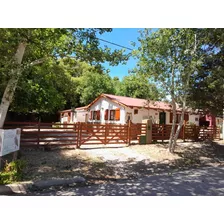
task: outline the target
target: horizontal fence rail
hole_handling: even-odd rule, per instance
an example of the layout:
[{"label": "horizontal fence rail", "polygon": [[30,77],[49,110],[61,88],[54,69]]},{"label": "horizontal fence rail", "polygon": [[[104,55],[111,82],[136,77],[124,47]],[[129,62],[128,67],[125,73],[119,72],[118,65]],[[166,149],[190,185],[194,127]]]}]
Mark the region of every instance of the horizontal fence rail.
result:
[{"label": "horizontal fence rail", "polygon": [[77,128],[77,124],[71,124],[67,125],[63,124],[57,124],[57,125],[50,123],[27,122],[26,122],[6,122],[4,126],[5,129],[17,128],[21,128],[21,138],[20,143],[21,147],[44,146],[57,146],[76,145],[77,143],[77,135],[78,131]]},{"label": "horizontal fence rail", "polygon": [[[172,125],[158,124],[153,124],[152,127],[152,140],[169,140],[172,128]],[[183,126],[181,130],[180,129],[179,138],[181,138],[182,140],[183,136]],[[175,132],[177,129],[178,125],[175,126]]]},{"label": "horizontal fence rail", "polygon": [[133,141],[137,140],[139,135],[146,133],[146,124],[126,124],[122,125],[114,124],[103,124],[81,123],[66,124],[60,123],[55,124],[53,123],[24,122],[23,122],[5,122],[4,129],[21,128],[21,139],[20,143],[21,147],[25,147],[56,146],[73,146],[80,147],[81,145],[112,144],[129,144]]},{"label": "horizontal fence rail", "polygon": [[[128,145],[135,142],[140,143],[140,136],[146,136],[147,132],[151,128],[152,140],[168,140],[170,136],[172,125],[154,124],[149,128],[146,123],[133,124],[133,123],[118,125],[120,124],[104,124],[82,123],[63,124],[61,123],[49,123],[27,122],[6,122],[4,126],[5,129],[17,128],[21,128],[21,142],[20,140],[21,147],[60,146],[75,146],[78,148],[83,145],[96,145],[101,144],[105,145],[110,144],[126,144]],[[196,141],[209,139],[212,140],[216,140],[220,139],[220,129],[217,127],[202,127],[191,125],[183,125],[179,134],[179,139]],[[178,126],[176,124],[175,130],[176,132]]]}]

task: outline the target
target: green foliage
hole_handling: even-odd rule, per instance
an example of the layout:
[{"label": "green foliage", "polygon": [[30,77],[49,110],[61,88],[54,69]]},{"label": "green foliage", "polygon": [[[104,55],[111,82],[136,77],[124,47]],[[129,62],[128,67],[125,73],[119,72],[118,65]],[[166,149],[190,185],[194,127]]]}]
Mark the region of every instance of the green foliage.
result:
[{"label": "green foliage", "polygon": [[[79,95],[76,90],[80,80],[75,78],[81,76],[89,65],[93,65],[94,72],[102,73],[103,69],[101,64],[107,62],[111,65],[117,65],[122,62],[123,63],[128,60],[128,54],[125,54],[124,50],[112,50],[106,46],[101,47],[97,36],[106,32],[111,32],[113,29],[100,29],[96,28],[82,29],[69,28],[63,29],[5,29],[0,29],[0,84],[0,96],[2,96],[9,81],[15,75],[19,80],[14,100],[11,109],[12,111],[23,112],[52,113],[61,108],[75,106],[79,106]],[[19,43],[27,43],[21,65],[15,63],[14,58]],[[82,64],[83,60],[87,63]]]},{"label": "green foliage", "polygon": [[186,96],[187,99],[187,105],[194,108],[208,110],[216,115],[221,115],[224,105],[223,95],[224,89],[224,37],[223,29],[160,29],[156,32],[152,32],[146,28],[139,39],[141,46],[138,50],[132,53],[139,58],[137,70],[140,74],[145,74],[149,77],[154,79],[162,88],[166,94],[173,95],[176,102],[181,104]]},{"label": "green foliage", "polygon": [[120,84],[119,90],[119,94],[117,95],[127,96],[136,98],[140,98],[154,100],[160,100],[162,96],[157,88],[155,84],[149,82],[149,79],[145,76],[132,74],[128,76],[125,76]]},{"label": "green foliage", "polygon": [[104,74],[99,74],[99,73],[92,71],[94,72],[87,71],[82,77],[78,78],[80,79],[80,84],[78,87],[77,91],[80,95],[80,103],[84,105],[88,105],[91,102],[102,93],[114,94],[114,89],[112,84],[112,80],[108,74],[102,73]]},{"label": "green foliage", "polygon": [[17,160],[6,164],[3,171],[1,172],[0,173],[0,184],[9,184],[13,182],[20,181],[22,180],[23,174],[23,169],[25,168],[26,164],[26,162],[22,160]]},{"label": "green foliage", "polygon": [[201,50],[204,55],[202,66],[198,67],[198,71],[197,75],[191,76],[190,84],[190,89],[189,93],[188,102],[192,107],[211,111],[215,115],[222,115],[224,106],[224,99],[223,95],[224,89],[224,29],[199,29],[196,31],[200,34],[201,42],[204,44]]},{"label": "green foliage", "polygon": [[137,70],[142,74],[145,74],[147,77],[152,78],[157,82],[158,86],[161,86],[165,94],[173,95],[177,103],[182,103],[183,99],[189,91],[189,75],[194,73],[196,70],[196,65],[200,64],[200,55],[195,53],[195,33],[193,29],[160,29],[156,32],[152,32],[148,29],[146,29],[141,33],[141,37],[139,39],[141,46],[139,50],[134,52],[134,55],[138,57],[139,59]]},{"label": "green foliage", "polygon": [[114,91],[115,95],[122,95],[120,90],[121,86],[121,80],[120,82],[119,77],[115,76],[112,80],[112,86],[114,87]]},{"label": "green foliage", "polygon": [[60,123],[62,122],[54,122],[54,125],[53,123],[52,128],[60,128]]}]

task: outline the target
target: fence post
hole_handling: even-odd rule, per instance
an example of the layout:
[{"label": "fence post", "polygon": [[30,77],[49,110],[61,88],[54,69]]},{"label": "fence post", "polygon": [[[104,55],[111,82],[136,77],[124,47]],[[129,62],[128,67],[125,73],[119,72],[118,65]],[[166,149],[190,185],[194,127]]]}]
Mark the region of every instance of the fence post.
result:
[{"label": "fence post", "polygon": [[79,137],[80,127],[80,123],[79,121],[76,125],[77,134],[77,138],[76,147],[79,148]]},{"label": "fence post", "polygon": [[107,140],[107,124],[105,122],[105,134],[104,143],[106,146]]},{"label": "fence post", "polygon": [[129,119],[128,126],[128,132],[127,141],[128,145],[130,145],[131,139],[131,123]]},{"label": "fence post", "polygon": [[81,121],[80,123],[79,136],[79,149],[82,143],[82,127],[83,123]]},{"label": "fence post", "polygon": [[147,120],[146,129],[146,144],[151,144],[152,142],[152,120]]},{"label": "fence post", "polygon": [[37,146],[39,150],[40,142],[40,121],[38,121],[38,126],[37,139]]},{"label": "fence post", "polygon": [[164,132],[165,124],[163,124],[162,127],[162,142],[164,142]]},{"label": "fence post", "polygon": [[184,123],[182,127],[182,134],[183,142],[185,142],[185,122],[186,124],[185,120]]},{"label": "fence post", "polygon": [[[194,140],[197,141],[197,132],[196,125],[194,125]],[[200,130],[199,129],[199,131],[200,131]]]}]

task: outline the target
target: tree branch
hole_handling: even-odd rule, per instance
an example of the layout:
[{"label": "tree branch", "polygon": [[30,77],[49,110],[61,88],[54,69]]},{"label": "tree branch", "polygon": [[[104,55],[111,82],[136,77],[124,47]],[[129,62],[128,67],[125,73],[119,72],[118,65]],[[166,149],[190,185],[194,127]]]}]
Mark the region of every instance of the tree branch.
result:
[{"label": "tree branch", "polygon": [[29,66],[32,66],[40,64],[44,62],[45,58],[41,58],[43,59],[38,59],[30,63]]}]

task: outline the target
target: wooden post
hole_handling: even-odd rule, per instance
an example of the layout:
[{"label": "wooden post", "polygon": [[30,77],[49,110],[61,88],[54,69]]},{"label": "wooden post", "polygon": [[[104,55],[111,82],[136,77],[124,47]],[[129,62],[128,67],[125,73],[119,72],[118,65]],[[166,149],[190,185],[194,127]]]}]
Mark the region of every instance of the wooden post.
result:
[{"label": "wooden post", "polygon": [[80,148],[82,140],[82,123],[80,123],[79,137],[79,141],[78,148]]},{"label": "wooden post", "polygon": [[107,124],[105,122],[105,134],[104,138],[105,136],[104,141],[104,145],[106,145],[107,141]]},{"label": "wooden post", "polygon": [[162,142],[164,142],[164,132],[165,124],[163,124],[162,127]]},{"label": "wooden post", "polygon": [[80,129],[80,125],[79,121],[76,125],[76,132],[77,130],[76,139],[77,137],[76,141],[77,139],[76,143],[76,147],[79,148],[79,133]]},{"label": "wooden post", "polygon": [[127,142],[129,146],[131,142],[131,123],[129,119],[128,126],[128,131]]},{"label": "wooden post", "polygon": [[39,142],[40,144],[40,121],[38,121],[38,126],[37,139],[37,144],[39,150],[39,144],[40,146]]},{"label": "wooden post", "polygon": [[194,132],[194,138],[196,142],[197,140],[197,130],[195,124],[194,126],[194,130],[193,128]]},{"label": "wooden post", "polygon": [[186,121],[184,121],[184,123],[182,127],[182,134],[183,142],[185,142],[185,127]]},{"label": "wooden post", "polygon": [[147,120],[146,129],[146,144],[151,144],[152,142],[152,120]]},{"label": "wooden post", "polygon": [[12,161],[16,161],[17,160],[18,152],[18,151],[14,152],[13,151],[13,156]]}]

